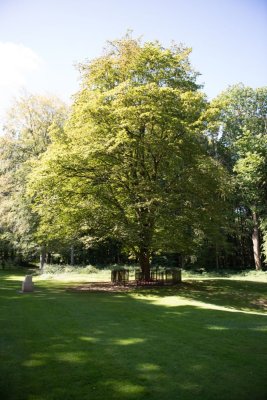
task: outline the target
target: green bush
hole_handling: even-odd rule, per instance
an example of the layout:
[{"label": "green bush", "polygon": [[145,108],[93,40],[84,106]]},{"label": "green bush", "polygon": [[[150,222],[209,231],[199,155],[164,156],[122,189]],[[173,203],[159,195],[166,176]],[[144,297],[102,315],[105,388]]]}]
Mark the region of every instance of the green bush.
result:
[{"label": "green bush", "polygon": [[98,273],[99,271],[100,270],[95,267],[90,265],[86,266],[72,266],[68,265],[52,264],[47,264],[44,266],[44,270],[43,270],[45,274],[57,274],[70,273],[87,274]]}]

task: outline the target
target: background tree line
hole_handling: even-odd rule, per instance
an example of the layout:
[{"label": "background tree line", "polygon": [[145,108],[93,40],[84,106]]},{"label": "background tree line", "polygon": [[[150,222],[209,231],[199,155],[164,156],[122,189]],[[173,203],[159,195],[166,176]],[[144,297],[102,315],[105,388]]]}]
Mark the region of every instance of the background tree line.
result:
[{"label": "background tree line", "polygon": [[131,260],[138,261],[144,273],[148,275],[151,263],[212,268],[261,269],[266,262],[267,250],[267,87],[254,89],[239,84],[229,88],[209,103],[197,82],[197,73],[192,69],[189,58],[191,50],[183,46],[163,47],[157,42],[143,44],[129,37],[110,43],[101,57],[81,65],[81,86],[69,110],[59,99],[26,95],[17,100],[7,116],[0,147],[0,256],[2,265],[9,263],[29,263],[41,256],[41,266],[46,262],[57,262],[87,264],[127,262]]}]

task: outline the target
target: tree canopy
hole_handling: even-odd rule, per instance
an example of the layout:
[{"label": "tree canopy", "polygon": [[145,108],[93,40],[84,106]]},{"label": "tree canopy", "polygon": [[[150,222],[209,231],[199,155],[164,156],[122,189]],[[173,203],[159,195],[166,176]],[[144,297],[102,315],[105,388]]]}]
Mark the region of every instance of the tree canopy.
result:
[{"label": "tree canopy", "polygon": [[33,173],[31,187],[46,231],[49,224],[57,227],[62,220],[76,231],[78,222],[85,240],[101,240],[111,236],[123,243],[124,247],[136,255],[145,274],[149,274],[149,262],[153,252],[167,251],[188,252],[206,231],[216,231],[218,208],[222,206],[226,185],[225,171],[216,161],[206,154],[205,147],[204,127],[202,116],[208,104],[196,83],[196,74],[191,67],[189,60],[190,49],[182,47],[163,48],[159,43],[142,43],[128,38],[111,43],[102,57],[80,66],[82,73],[81,90],[77,93],[70,117],[63,133],[55,134],[54,139]]},{"label": "tree canopy", "polygon": [[19,99],[10,110],[1,142],[0,201],[0,258],[4,259],[13,254],[29,259],[42,249],[42,265],[46,253],[71,253],[71,263],[74,259],[74,251],[84,263],[94,253],[98,259],[134,258],[139,261],[144,277],[149,278],[151,260],[165,254],[170,258],[179,259],[179,265],[183,266],[183,260],[209,266],[244,268],[253,264],[260,270],[264,261],[262,254],[267,255],[267,211],[266,207],[267,145],[266,139],[267,88],[252,89],[241,84],[230,87],[209,103],[197,82],[198,74],[189,63],[191,49],[179,44],[166,48],[158,42],[143,43],[128,36],[109,43],[100,57],[80,64],[81,85],[73,100],[70,112],[59,99],[29,95]]},{"label": "tree canopy", "polygon": [[266,215],[267,183],[266,179],[267,175],[267,87],[255,89],[240,84],[231,87],[212,102],[209,112],[210,113],[211,129],[218,134],[217,140],[219,144],[224,150],[222,157],[233,174],[239,209],[248,210],[253,223],[252,236],[253,250],[256,269],[261,269],[261,248],[260,227],[262,230],[262,235],[266,242],[266,232],[265,228]]},{"label": "tree canopy", "polygon": [[42,153],[45,152],[50,142],[50,129],[54,126],[59,127],[63,125],[67,115],[67,108],[59,99],[52,97],[37,96],[29,94],[26,94],[15,101],[8,113],[4,127],[4,134],[0,139],[0,157],[1,161],[0,174],[0,226],[1,228],[0,237],[2,241],[8,243],[7,247],[3,249],[5,253],[14,252],[19,259],[23,256],[29,256],[32,252],[36,253],[37,242],[34,236],[38,226],[38,218],[37,214],[33,213],[31,207],[32,199],[27,195],[26,190],[29,174],[32,169],[32,163],[39,158]]}]

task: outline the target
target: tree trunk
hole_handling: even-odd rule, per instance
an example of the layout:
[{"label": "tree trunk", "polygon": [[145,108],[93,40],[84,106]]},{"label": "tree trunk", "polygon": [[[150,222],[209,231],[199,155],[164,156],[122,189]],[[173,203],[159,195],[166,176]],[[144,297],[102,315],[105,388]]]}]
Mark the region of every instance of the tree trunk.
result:
[{"label": "tree trunk", "polygon": [[148,250],[143,248],[141,248],[139,254],[139,261],[142,273],[146,282],[150,280],[150,254]]},{"label": "tree trunk", "polygon": [[216,242],[215,247],[215,251],[216,265],[216,270],[219,270],[219,254],[218,249],[218,245]]},{"label": "tree trunk", "polygon": [[181,256],[181,263],[180,268],[183,269],[185,268],[186,258],[182,253]]},{"label": "tree trunk", "polygon": [[70,265],[73,266],[74,266],[74,246],[72,245],[70,249]]},{"label": "tree trunk", "polygon": [[259,235],[258,220],[257,215],[255,211],[252,212],[253,225],[254,223],[252,235],[253,250],[255,266],[256,270],[261,270],[262,268],[261,261],[260,242]]},{"label": "tree trunk", "polygon": [[51,253],[49,252],[47,252],[46,257],[46,262],[47,264],[51,264],[52,258]]},{"label": "tree trunk", "polygon": [[146,281],[150,281],[150,267],[151,245],[153,235],[154,225],[154,215],[151,209],[144,207],[140,207],[138,215],[141,229],[140,229],[139,256],[139,261],[143,277]]},{"label": "tree trunk", "polygon": [[40,258],[40,268],[42,274],[44,266],[45,265],[46,255],[46,250],[45,246],[43,246],[41,247]]}]

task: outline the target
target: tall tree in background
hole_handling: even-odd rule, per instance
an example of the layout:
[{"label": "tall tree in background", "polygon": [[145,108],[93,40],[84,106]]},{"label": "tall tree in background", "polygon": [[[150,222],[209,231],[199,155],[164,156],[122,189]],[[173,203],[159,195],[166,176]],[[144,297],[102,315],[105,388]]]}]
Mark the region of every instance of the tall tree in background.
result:
[{"label": "tall tree in background", "polygon": [[33,161],[39,158],[42,153],[46,150],[50,142],[50,128],[62,126],[67,116],[67,110],[65,105],[57,98],[37,96],[27,94],[14,102],[14,104],[8,112],[4,129],[4,134],[0,139],[0,215],[1,237],[18,256],[27,256],[36,250],[36,244],[33,233],[35,232],[38,222],[37,214],[32,213],[31,208],[31,201],[26,192],[27,177],[31,170]]},{"label": "tall tree in background", "polygon": [[236,212],[246,214],[249,212],[251,220],[251,231],[255,268],[262,269],[261,256],[261,235],[267,241],[266,223],[267,207],[267,96],[267,87],[255,89],[240,84],[229,88],[213,101],[208,112],[210,124],[209,127],[210,131],[217,136],[216,144],[219,149],[219,155],[235,177],[236,197],[239,204],[236,204]]},{"label": "tall tree in background", "polygon": [[89,240],[102,240],[108,237],[115,238],[123,243],[126,248],[138,257],[144,276],[149,279],[150,261],[153,252],[172,251],[188,254],[203,236],[212,232],[218,236],[220,228],[220,214],[226,182],[224,169],[217,162],[206,154],[204,147],[202,112],[206,109],[206,101],[196,82],[196,73],[192,70],[189,60],[190,49],[178,46],[167,49],[157,43],[142,43],[127,37],[111,43],[102,57],[80,66],[82,74],[82,87],[76,97],[71,116],[64,131],[55,131],[52,142],[31,176],[30,192],[34,194],[35,206],[41,218],[41,229],[52,232],[64,222],[70,235],[79,226]]}]

